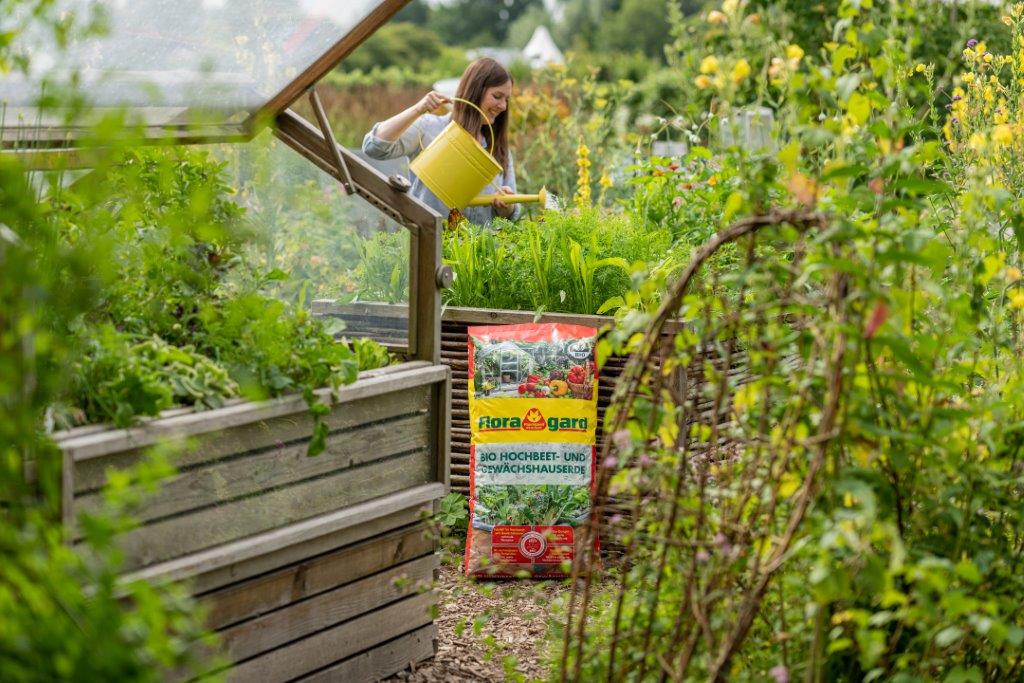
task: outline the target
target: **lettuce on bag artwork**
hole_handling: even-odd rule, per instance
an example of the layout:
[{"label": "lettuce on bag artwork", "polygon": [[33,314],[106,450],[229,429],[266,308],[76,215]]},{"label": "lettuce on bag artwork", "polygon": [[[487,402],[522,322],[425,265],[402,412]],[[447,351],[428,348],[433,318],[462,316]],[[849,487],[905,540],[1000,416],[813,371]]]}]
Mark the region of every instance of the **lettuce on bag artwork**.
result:
[{"label": "lettuce on bag artwork", "polygon": [[576,559],[584,557],[582,526],[589,520],[595,483],[598,379],[594,357],[597,330],[588,326],[549,323],[469,327],[469,406],[471,426],[470,467],[470,526],[466,544],[465,569],[467,575],[482,577],[530,576],[540,578],[568,576]]}]

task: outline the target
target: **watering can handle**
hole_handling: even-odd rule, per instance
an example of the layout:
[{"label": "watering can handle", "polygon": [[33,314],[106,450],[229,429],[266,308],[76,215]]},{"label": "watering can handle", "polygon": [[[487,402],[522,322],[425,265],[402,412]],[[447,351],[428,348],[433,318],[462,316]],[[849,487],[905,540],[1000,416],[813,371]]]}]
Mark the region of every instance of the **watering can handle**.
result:
[{"label": "watering can handle", "polygon": [[491,137],[491,142],[490,149],[493,153],[495,142],[495,137],[492,124],[488,122],[488,118],[481,108],[477,105],[470,101],[462,98],[453,96],[450,99],[454,101],[458,101],[467,104],[479,112],[490,131]]}]

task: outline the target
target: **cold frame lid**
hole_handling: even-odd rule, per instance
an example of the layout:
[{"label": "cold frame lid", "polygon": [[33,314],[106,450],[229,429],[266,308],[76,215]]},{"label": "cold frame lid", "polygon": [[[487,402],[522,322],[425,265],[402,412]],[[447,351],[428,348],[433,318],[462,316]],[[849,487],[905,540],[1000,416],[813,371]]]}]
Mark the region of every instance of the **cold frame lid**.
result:
[{"label": "cold frame lid", "polygon": [[[85,136],[98,119],[113,111],[126,111],[148,137],[173,137],[183,142],[246,139],[258,131],[258,124],[283,110],[352,51],[408,2],[404,0],[107,0],[58,0],[51,12],[52,21],[39,21],[28,16],[35,2],[16,6],[24,13],[9,18],[13,27],[24,27],[14,40],[14,54],[26,61],[5,73],[0,68],[0,139],[5,147],[51,147],[68,145]],[[88,108],[40,106],[54,97],[66,103],[69,91],[81,95]],[[73,27],[65,37],[53,28],[54,20]],[[99,27],[97,31],[81,31],[89,23]]]}]

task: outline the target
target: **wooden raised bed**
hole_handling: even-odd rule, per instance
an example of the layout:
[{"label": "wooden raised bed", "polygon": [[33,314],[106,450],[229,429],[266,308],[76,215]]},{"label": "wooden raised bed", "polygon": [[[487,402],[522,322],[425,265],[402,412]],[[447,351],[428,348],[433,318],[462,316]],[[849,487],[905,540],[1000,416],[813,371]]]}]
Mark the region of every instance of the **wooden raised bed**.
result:
[{"label": "wooden raised bed", "polygon": [[430,610],[436,599],[429,588],[438,566],[435,540],[427,531],[424,515],[448,489],[449,368],[419,360],[363,374],[357,382],[339,390],[326,419],[330,429],[326,451],[315,457],[305,455],[313,424],[305,402],[298,396],[258,403],[242,402],[209,412],[175,411],[131,429],[84,428],[55,435],[65,457],[64,482],[65,521],[77,541],[76,515],[100,507],[100,489],[111,470],[135,465],[151,445],[183,438],[196,440],[176,460],[179,470],[141,508],[138,527],[121,536],[129,580],[185,581],[209,610],[208,625],[219,633],[226,656],[233,663],[228,680],[376,680],[435,654],[435,630]]},{"label": "wooden raised bed", "polygon": [[[442,311],[441,336],[441,361],[452,369],[451,456],[451,490],[468,494],[470,426],[468,408],[468,344],[467,330],[469,326],[547,322],[586,325],[599,329],[613,322],[613,317],[606,316],[548,313],[538,316],[534,313],[491,309],[447,307]],[[319,300],[313,303],[313,314],[345,320],[346,328],[342,335],[353,337],[371,337],[396,349],[401,349],[405,336],[406,307],[401,305],[366,303],[336,305],[333,301]],[[626,365],[628,357],[610,357],[601,370],[598,397],[598,446],[604,442],[603,419],[618,379]],[[744,373],[746,361],[744,353],[735,353],[732,360],[731,373]],[[680,324],[666,325],[665,336],[674,336],[680,329]],[[715,367],[721,367],[723,358],[710,358]]]}]

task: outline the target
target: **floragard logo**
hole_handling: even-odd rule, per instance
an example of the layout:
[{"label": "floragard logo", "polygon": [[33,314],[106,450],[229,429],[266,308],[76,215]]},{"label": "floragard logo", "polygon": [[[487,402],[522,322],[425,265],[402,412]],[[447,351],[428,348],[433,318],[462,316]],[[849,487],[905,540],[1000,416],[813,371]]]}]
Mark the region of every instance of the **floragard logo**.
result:
[{"label": "floragard logo", "polygon": [[537,431],[546,430],[552,432],[564,431],[573,432],[586,432],[588,428],[588,418],[570,417],[552,417],[545,418],[539,409],[532,407],[521,417],[505,417],[482,415],[478,420],[478,431],[484,432],[493,431]]}]

